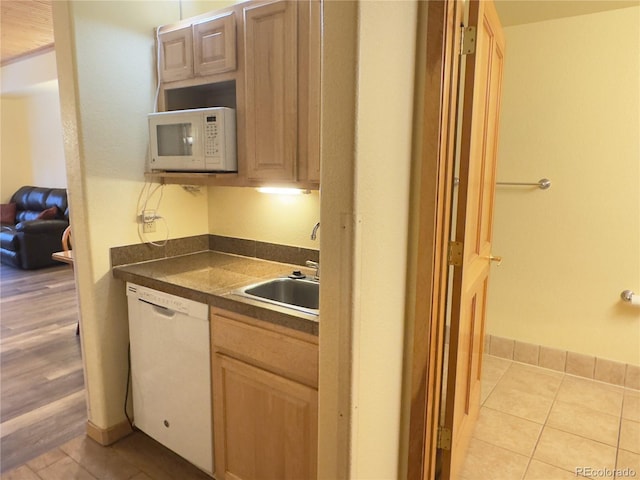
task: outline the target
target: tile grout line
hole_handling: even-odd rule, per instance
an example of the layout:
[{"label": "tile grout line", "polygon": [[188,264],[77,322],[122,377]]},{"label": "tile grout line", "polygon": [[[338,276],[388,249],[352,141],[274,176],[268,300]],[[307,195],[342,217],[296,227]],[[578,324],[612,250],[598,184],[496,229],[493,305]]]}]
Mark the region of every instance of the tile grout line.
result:
[{"label": "tile grout line", "polygon": [[[591,378],[587,378],[578,376],[564,372],[558,372],[563,374],[563,378],[555,394],[551,407],[543,425],[543,431],[547,427],[572,435],[600,444],[604,446],[616,449],[616,458],[614,466],[614,469],[617,468],[617,464],[620,447],[620,442],[622,423],[623,419],[622,414],[622,409],[624,408],[625,390],[635,391],[630,389]],[[616,447],[600,440],[594,439],[574,432],[568,431],[558,427],[552,427],[547,424],[553,407],[558,401],[558,397],[561,387],[567,378],[575,378],[614,388],[619,388],[623,390],[623,398],[619,417],[617,440]],[[560,466],[559,466],[542,461],[541,462],[563,470],[575,475],[575,471],[570,471]],[[542,430],[534,449],[534,453],[537,448],[542,432]],[[530,464],[533,459],[533,454],[532,454],[527,468],[529,468]],[[606,413],[595,410],[596,412],[604,414]],[[534,366],[533,367],[543,368],[545,367]],[[525,364],[531,366],[533,365]]]},{"label": "tile grout line", "polygon": [[615,460],[614,467],[614,480],[618,478],[617,471],[618,463],[619,459],[620,445],[622,429],[623,415],[625,403],[627,396],[623,390],[622,402],[620,411],[620,415],[618,427],[618,432],[616,450]]},{"label": "tile grout line", "polygon": [[[510,361],[510,365],[501,373],[499,377],[493,385],[490,390],[487,394],[486,398],[481,402],[480,406],[483,407],[486,402],[497,386],[500,381],[501,380],[512,365],[514,360],[502,359]],[[494,357],[497,358],[501,358],[499,357]]]},{"label": "tile grout line", "polygon": [[[566,373],[562,372],[562,378],[557,388],[543,424],[533,449],[529,458],[523,479],[528,471],[530,467],[541,438],[544,431],[547,426],[547,423],[554,405],[555,405],[561,387],[564,382]],[[557,468],[559,467],[552,465]]]},{"label": "tile grout line", "polygon": [[[547,431],[553,430],[584,439],[609,449],[609,461],[613,460],[613,470],[617,469],[620,458],[622,426],[624,421],[623,412],[625,406],[630,404],[631,398],[628,394],[637,393],[635,389],[603,381],[598,379],[584,377],[523,362],[512,359],[491,355],[497,359],[510,363],[503,371],[499,371],[499,375],[497,379],[491,386],[485,400],[482,404],[482,408],[499,412],[511,417],[532,421],[514,414],[486,406],[486,402],[509,372],[513,370],[516,363],[542,372],[547,371],[551,374],[555,374],[559,381],[550,398],[549,408],[542,423],[534,422],[541,426],[531,452],[528,456],[524,472],[520,478],[526,479],[532,467],[533,460],[558,470],[577,477],[576,470],[577,466],[566,462],[561,466],[556,464],[554,459],[549,460],[534,458],[541,445],[542,434]],[[576,433],[570,429],[550,426],[549,421],[554,408],[564,403],[559,400],[562,389],[573,387],[574,379],[592,384],[594,388],[610,390],[622,395],[622,400],[619,406],[617,422],[615,418],[610,419],[609,427],[613,427],[617,424],[617,429],[615,443],[610,441],[604,441],[599,437],[593,438],[584,433]],[[489,445],[515,453],[510,447],[497,445],[490,441],[483,441]],[[605,415],[611,416],[611,409],[604,411],[595,409],[594,412]],[[590,408],[588,403],[584,408]],[[615,452],[610,450],[615,447]]]},{"label": "tile grout line", "polygon": [[[558,389],[556,396],[552,405],[556,403],[560,388],[567,377],[572,378],[577,378],[612,387],[622,388],[623,398],[620,410],[618,433],[617,437],[618,437],[615,454],[614,471],[617,465],[617,462],[622,422],[622,410],[624,403],[624,393],[625,387],[623,387],[591,378],[582,377],[572,374],[567,373],[565,372],[563,376],[563,381]],[[596,440],[576,433],[566,431],[556,427],[549,427],[588,440],[610,447],[612,446],[600,440]],[[574,470],[571,473],[578,477]],[[592,477],[584,477],[588,479]],[[604,413],[603,411],[598,413]],[[546,427],[546,420],[545,425]]]},{"label": "tile grout line", "polygon": [[[520,480],[524,480],[529,469],[534,453],[547,421],[549,414],[550,416],[551,407],[543,424],[506,412],[486,406],[484,406],[484,401],[480,408],[486,408],[502,414],[541,425],[540,433],[538,433],[535,445],[528,457],[528,459]],[[491,394],[500,382],[506,375],[508,371],[512,368],[515,363],[529,366],[530,367],[543,368],[536,365],[532,365],[516,361],[517,360],[493,356],[510,362],[509,366],[503,371],[493,386],[486,399],[488,399]],[[495,445],[485,441],[484,442],[494,447],[501,448],[516,454],[522,455],[522,454],[513,450]],[[552,404],[554,403],[560,389],[560,385],[558,385]],[[563,381],[564,379],[564,372],[557,372],[563,374]]]},{"label": "tile grout line", "polygon": [[70,459],[74,464],[85,472],[92,479],[98,480],[96,476],[94,475],[88,470],[80,463],[78,462],[65,452],[63,452],[65,456],[57,461],[35,472],[36,475],[43,480],[49,480],[48,476],[46,477],[41,475],[40,473],[52,467],[57,464],[66,460],[66,458]]}]

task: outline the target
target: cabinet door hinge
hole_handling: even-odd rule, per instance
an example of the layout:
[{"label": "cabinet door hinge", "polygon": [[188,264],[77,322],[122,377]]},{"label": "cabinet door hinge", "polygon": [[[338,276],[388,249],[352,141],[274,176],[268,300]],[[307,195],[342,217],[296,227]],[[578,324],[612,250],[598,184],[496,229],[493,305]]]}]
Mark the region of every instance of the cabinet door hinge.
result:
[{"label": "cabinet door hinge", "polygon": [[437,449],[450,451],[451,447],[452,433],[450,429],[443,427],[439,426],[437,436]]},{"label": "cabinet door hinge", "polygon": [[453,242],[453,241],[449,243],[448,250],[448,264],[455,266],[462,266],[463,258],[463,242]]},{"label": "cabinet door hinge", "polygon": [[462,27],[461,53],[461,55],[468,55],[475,54],[476,46],[476,27],[471,26],[467,27]]}]

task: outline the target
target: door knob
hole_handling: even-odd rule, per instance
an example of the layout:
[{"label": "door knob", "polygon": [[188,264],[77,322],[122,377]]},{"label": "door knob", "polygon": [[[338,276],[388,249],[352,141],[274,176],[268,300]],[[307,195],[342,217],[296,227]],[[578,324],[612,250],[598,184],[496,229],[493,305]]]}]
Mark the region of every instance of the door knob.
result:
[{"label": "door knob", "polygon": [[497,266],[500,266],[502,262],[502,257],[500,256],[495,256],[491,254],[490,254],[488,258],[491,262],[496,262]]}]

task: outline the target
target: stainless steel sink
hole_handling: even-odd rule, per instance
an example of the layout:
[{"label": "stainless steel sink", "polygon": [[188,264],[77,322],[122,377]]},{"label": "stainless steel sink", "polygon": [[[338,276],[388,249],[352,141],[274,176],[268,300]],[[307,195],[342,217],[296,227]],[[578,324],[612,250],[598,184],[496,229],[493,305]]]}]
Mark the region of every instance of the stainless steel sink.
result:
[{"label": "stainless steel sink", "polygon": [[307,279],[294,279],[285,277],[270,280],[248,286],[233,292],[239,295],[259,301],[270,303],[316,315],[319,315],[319,282]]}]

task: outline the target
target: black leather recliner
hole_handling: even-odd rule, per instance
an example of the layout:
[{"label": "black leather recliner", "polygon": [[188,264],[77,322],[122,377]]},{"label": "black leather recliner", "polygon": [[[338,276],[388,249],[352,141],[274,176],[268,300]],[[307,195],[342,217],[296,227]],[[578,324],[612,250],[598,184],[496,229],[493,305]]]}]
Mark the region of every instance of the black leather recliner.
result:
[{"label": "black leather recliner", "polygon": [[[66,189],[60,188],[46,188],[30,186],[23,186],[11,197],[11,203],[16,203],[16,217],[14,226],[3,224],[0,233],[0,260],[4,264],[23,269],[35,269],[53,265],[60,264],[51,258],[52,253],[62,250],[61,240],[63,232],[69,224],[69,214]],[[51,219],[37,219],[44,210],[50,209],[55,206],[55,216]]]}]

